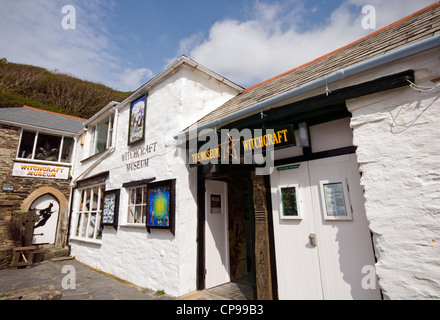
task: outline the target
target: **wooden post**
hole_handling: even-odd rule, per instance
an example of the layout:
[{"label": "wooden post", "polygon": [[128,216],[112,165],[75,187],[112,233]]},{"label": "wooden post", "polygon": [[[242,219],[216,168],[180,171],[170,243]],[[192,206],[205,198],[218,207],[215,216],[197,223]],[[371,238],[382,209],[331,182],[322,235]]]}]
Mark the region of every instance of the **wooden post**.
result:
[{"label": "wooden post", "polygon": [[255,220],[255,253],[257,300],[273,300],[270,255],[268,220],[267,216],[268,214],[267,207],[266,190],[263,176],[256,175],[252,172],[253,188],[253,196]]}]

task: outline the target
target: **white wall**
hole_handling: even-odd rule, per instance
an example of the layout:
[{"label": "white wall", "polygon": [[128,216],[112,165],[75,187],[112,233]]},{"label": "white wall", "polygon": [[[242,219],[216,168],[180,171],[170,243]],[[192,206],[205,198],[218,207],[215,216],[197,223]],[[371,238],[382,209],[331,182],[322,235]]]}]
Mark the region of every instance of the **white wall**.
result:
[{"label": "white wall", "polygon": [[[365,190],[366,212],[374,238],[377,259],[376,270],[384,297],[392,299],[411,299],[440,298],[440,97],[440,86],[428,92],[420,92],[408,87],[405,87],[348,101],[347,106],[352,115],[351,125],[354,135],[354,144],[358,146],[357,155],[362,175],[361,183]],[[439,49],[407,59],[398,64],[399,69],[414,69],[416,73],[416,83],[423,86],[432,87],[439,84],[440,68]]]},{"label": "white wall", "polygon": [[[176,134],[238,93],[234,90],[211,77],[186,65],[182,65],[176,72],[162,82],[154,86],[149,92],[147,104],[145,142],[127,147],[129,109],[129,102],[122,103],[119,107],[115,148],[100,161],[102,154],[85,161],[89,147],[87,143],[82,147],[78,145],[74,176],[84,179],[109,170],[110,176],[106,184],[106,190],[121,189],[119,217],[119,226],[117,231],[110,227],[105,227],[101,241],[92,242],[71,238],[72,255],[82,262],[140,286],[156,290],[164,290],[168,294],[179,296],[196,289],[197,229],[197,173],[195,168],[190,169],[177,151],[177,142],[173,138]],[[174,237],[168,230],[152,230],[149,234],[144,225],[140,226],[127,225],[126,220],[128,204],[128,191],[122,187],[122,183],[147,179],[153,177],[158,181],[169,179],[176,179],[176,232]],[[156,143],[156,150],[139,158],[125,161],[121,158],[123,153]],[[148,168],[133,171],[127,170],[127,163],[149,158]],[[79,209],[79,196],[76,190],[73,203],[74,213]],[[70,234],[74,235],[73,226]]]}]

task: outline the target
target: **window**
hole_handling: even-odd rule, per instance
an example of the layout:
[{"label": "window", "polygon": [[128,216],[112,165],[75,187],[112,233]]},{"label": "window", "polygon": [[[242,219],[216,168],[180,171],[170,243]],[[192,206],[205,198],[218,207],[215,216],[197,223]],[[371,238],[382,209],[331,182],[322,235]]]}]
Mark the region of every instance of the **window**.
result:
[{"label": "window", "polygon": [[100,122],[96,125],[92,127],[90,132],[91,136],[90,145],[90,156],[101,152],[112,146],[113,135],[114,117],[113,112],[111,115]]},{"label": "window", "polygon": [[102,200],[104,195],[105,185],[104,184],[87,188],[80,190],[81,197],[74,234],[76,237],[90,239],[100,240],[102,236]]},{"label": "window", "polygon": [[38,132],[23,130],[21,136],[20,145],[17,158],[22,159],[27,159],[44,161],[57,162],[70,163],[72,155],[74,141],[72,137],[67,137],[58,135],[54,135]]},{"label": "window", "polygon": [[140,186],[142,187],[130,188],[129,191],[129,205],[128,212],[127,223],[135,223],[144,224],[146,223],[147,207],[147,186]]}]

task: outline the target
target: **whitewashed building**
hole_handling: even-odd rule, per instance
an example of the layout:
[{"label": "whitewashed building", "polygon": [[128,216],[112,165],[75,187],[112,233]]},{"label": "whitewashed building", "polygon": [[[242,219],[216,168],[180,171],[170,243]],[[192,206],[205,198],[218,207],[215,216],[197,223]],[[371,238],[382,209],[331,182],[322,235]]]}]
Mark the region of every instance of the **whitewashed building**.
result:
[{"label": "whitewashed building", "polygon": [[[340,49],[246,90],[197,122],[197,130],[188,128],[182,136],[200,135],[201,130],[235,131],[236,135],[219,142],[219,146],[227,145],[231,162],[242,151],[241,165],[202,163],[203,158],[221,162],[223,156],[210,149],[192,151],[190,158],[199,164],[199,208],[207,208],[199,211],[199,247],[199,288],[212,287],[232,280],[243,263],[252,273],[258,299],[440,299],[440,183],[439,179],[440,147],[440,3],[435,4]],[[219,212],[219,198],[225,199],[223,212],[230,217],[221,219],[212,213]],[[231,230],[243,230],[242,242],[232,241]],[[260,162],[254,155],[266,149],[265,162]],[[254,160],[246,165],[246,153],[250,150]],[[258,175],[258,170],[272,169],[267,175]],[[238,205],[244,214],[242,218],[235,212]]]},{"label": "whitewashed building", "polygon": [[[196,253],[197,203],[194,194],[196,187],[196,169],[187,167],[179,153],[178,142],[172,138],[182,130],[239,93],[242,88],[186,57],[182,56],[122,102],[112,102],[86,122],[86,128],[75,137],[78,141],[74,168],[72,172],[73,182],[71,223],[69,242],[72,255],[81,262],[141,286],[164,291],[168,294],[179,296],[196,289]],[[157,201],[156,208],[168,209],[165,219],[154,220],[147,231],[147,221],[152,222],[147,210],[148,195],[154,196],[147,186],[161,187],[161,183],[166,183],[161,195],[167,197]],[[103,215],[116,208],[115,218]]]},{"label": "whitewashed building", "polygon": [[73,190],[70,238],[71,253],[80,261],[139,285],[181,296],[191,291],[214,287],[247,276],[257,299],[440,299],[440,193],[439,167],[440,159],[439,102],[440,86],[440,4],[435,4],[355,42],[295,69],[245,90],[185,57],[180,59],[121,103],[111,103],[86,123],[87,128],[77,136],[77,157],[73,170]]}]

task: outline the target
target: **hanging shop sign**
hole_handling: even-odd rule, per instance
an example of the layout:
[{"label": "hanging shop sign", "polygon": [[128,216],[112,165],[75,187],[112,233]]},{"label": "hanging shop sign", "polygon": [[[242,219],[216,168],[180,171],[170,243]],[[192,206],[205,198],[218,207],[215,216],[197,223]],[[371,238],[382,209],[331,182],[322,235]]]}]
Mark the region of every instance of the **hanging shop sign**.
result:
[{"label": "hanging shop sign", "polygon": [[145,136],[145,121],[146,105],[147,95],[144,95],[131,103],[130,108],[130,115],[128,133],[128,145],[144,140]]},{"label": "hanging shop sign", "polygon": [[12,176],[27,177],[39,178],[58,179],[69,179],[69,168],[65,167],[60,167],[48,165],[33,164],[25,163],[14,163]]},{"label": "hanging shop sign", "polygon": [[189,163],[193,165],[199,164],[216,163],[239,163],[251,159],[253,155],[265,153],[268,150],[273,150],[296,145],[293,125],[287,125],[279,127],[249,130],[251,129],[243,129],[239,131],[236,129],[223,129],[219,131],[213,131],[189,142]]}]

